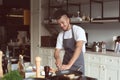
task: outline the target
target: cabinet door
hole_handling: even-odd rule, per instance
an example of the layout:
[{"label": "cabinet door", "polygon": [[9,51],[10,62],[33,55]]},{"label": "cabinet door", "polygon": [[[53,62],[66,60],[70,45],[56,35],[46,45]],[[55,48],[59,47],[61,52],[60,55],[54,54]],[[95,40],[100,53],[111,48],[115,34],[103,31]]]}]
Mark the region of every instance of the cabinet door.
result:
[{"label": "cabinet door", "polygon": [[86,62],[85,63],[85,76],[89,76],[90,78],[90,63]]},{"label": "cabinet door", "polygon": [[106,65],[100,65],[100,76],[99,80],[119,80],[118,77],[118,70],[119,72],[118,68],[113,67],[115,66],[111,67]]},{"label": "cabinet door", "polygon": [[[120,80],[120,68],[119,67],[118,80]],[[120,66],[119,66],[120,67]]]},{"label": "cabinet door", "polygon": [[106,66],[102,64],[103,65],[98,66],[100,67],[100,76],[99,80],[107,80],[105,79],[106,75]]},{"label": "cabinet door", "polygon": [[85,61],[85,75],[91,77],[99,79],[100,69],[99,63],[100,61],[100,57],[97,55],[90,54],[86,54],[84,55]]},{"label": "cabinet door", "polygon": [[[105,80],[120,80],[118,78],[119,70],[119,66],[118,68],[119,64],[119,57],[107,56],[105,57],[105,61],[101,62],[106,65],[106,69],[105,67],[106,71],[106,73]],[[101,59],[102,59],[102,58],[101,57]]]},{"label": "cabinet door", "polygon": [[85,62],[85,75],[88,76],[89,76],[88,71],[88,63]]},{"label": "cabinet door", "polygon": [[90,69],[89,67],[90,71],[89,73],[90,77],[91,77],[99,79],[99,73],[100,71],[99,64],[90,63]]},{"label": "cabinet door", "polygon": [[107,66],[106,71],[106,79],[104,80],[119,80],[118,77],[119,72],[118,68],[117,68],[113,66]]},{"label": "cabinet door", "polygon": [[90,75],[89,71],[90,73],[90,67],[89,69],[90,65],[88,61],[88,57],[90,57],[86,54],[84,54],[85,67],[85,74],[86,76],[90,76],[89,73]]}]

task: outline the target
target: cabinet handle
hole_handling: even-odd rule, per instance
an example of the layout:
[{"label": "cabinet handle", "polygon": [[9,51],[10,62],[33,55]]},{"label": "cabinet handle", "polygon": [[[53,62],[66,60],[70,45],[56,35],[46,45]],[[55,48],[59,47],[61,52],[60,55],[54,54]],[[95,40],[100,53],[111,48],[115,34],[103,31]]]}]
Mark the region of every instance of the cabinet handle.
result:
[{"label": "cabinet handle", "polygon": [[112,62],[114,60],[111,59],[108,61]]},{"label": "cabinet handle", "polygon": [[102,66],[103,70],[105,70],[105,66],[104,65]]},{"label": "cabinet handle", "polygon": [[105,68],[104,64],[103,66],[102,64],[102,68]]},{"label": "cabinet handle", "polygon": [[101,68],[103,66],[101,65],[98,67]]},{"label": "cabinet handle", "polygon": [[111,80],[111,77],[109,77],[109,80]]},{"label": "cabinet handle", "polygon": [[91,58],[94,59],[94,57]]},{"label": "cabinet handle", "polygon": [[105,65],[100,65],[99,68],[103,69],[104,71],[105,69]]}]

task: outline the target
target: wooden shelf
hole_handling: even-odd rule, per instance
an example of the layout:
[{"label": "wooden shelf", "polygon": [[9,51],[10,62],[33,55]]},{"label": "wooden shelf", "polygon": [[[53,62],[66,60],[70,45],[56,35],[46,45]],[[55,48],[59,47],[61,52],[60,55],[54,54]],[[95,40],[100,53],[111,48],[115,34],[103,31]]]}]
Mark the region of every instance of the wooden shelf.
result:
[{"label": "wooden shelf", "polygon": [[92,22],[101,22],[105,23],[106,22],[119,22],[120,17],[119,19],[119,17],[109,17],[107,18],[96,18],[91,21]]},{"label": "wooden shelf", "polygon": [[[77,24],[86,23],[90,23],[90,21],[75,21],[77,22],[74,21],[70,23],[73,24]],[[47,22],[49,23],[45,23],[43,24],[50,25],[59,25],[55,22]]]},{"label": "wooden shelf", "polygon": [[7,15],[7,17],[13,17],[20,18],[24,18],[24,16],[22,15],[18,15],[10,14],[12,15]]},{"label": "wooden shelf", "polygon": [[64,6],[59,5],[61,6],[57,5],[51,5],[48,7],[53,8],[62,8]]}]

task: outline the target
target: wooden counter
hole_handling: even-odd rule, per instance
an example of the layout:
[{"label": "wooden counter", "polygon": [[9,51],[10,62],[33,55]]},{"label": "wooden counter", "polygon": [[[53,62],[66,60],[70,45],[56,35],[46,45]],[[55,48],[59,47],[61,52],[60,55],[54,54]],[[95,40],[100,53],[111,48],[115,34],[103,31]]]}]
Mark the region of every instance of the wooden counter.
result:
[{"label": "wooden counter", "polygon": [[39,78],[27,78],[22,80],[98,80],[95,78],[93,78],[85,76],[80,76],[79,78],[75,79],[71,79],[67,77],[59,76],[54,76],[49,79]]}]

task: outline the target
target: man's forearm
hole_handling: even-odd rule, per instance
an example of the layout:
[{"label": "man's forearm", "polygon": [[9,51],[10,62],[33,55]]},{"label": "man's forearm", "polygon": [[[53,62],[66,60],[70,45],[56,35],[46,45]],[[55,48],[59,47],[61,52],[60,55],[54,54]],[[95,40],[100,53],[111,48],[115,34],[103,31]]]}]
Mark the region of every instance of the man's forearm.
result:
[{"label": "man's forearm", "polygon": [[60,51],[59,49],[56,49],[54,53],[54,57],[56,61],[55,62],[55,63],[58,68],[59,69],[60,69],[62,64],[61,65],[61,60],[59,55]]},{"label": "man's forearm", "polygon": [[74,63],[78,58],[81,53],[82,49],[83,42],[81,41],[79,42],[77,42],[75,51],[72,58],[71,59],[68,64],[68,65],[72,66]]},{"label": "man's forearm", "polygon": [[55,49],[54,56],[54,58],[57,59],[55,60],[60,59],[59,52],[59,50]]},{"label": "man's forearm", "polygon": [[68,64],[71,66],[72,66],[79,56],[81,51],[81,50],[77,48],[74,53],[73,57],[71,59]]}]

